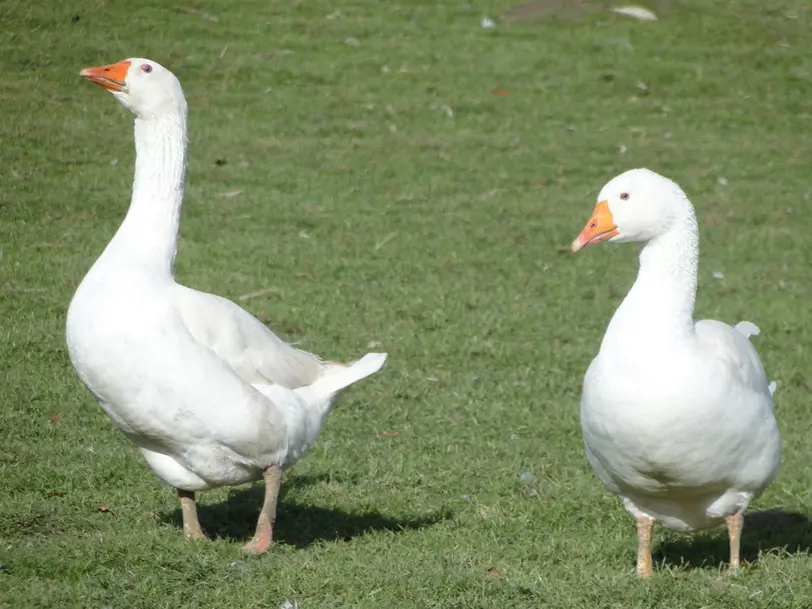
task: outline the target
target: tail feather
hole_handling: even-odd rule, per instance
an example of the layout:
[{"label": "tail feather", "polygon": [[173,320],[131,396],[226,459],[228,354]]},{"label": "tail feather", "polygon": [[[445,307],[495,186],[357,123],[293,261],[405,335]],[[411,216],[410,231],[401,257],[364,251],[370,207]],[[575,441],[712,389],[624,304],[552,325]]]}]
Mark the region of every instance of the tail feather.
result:
[{"label": "tail feather", "polygon": [[751,322],[747,321],[741,321],[734,326],[736,330],[749,339],[752,336],[758,336],[760,333],[760,329],[756,325]]},{"label": "tail feather", "polygon": [[[749,340],[751,337],[760,335],[760,329],[754,323],[747,321],[741,321],[734,326],[734,329],[744,336]],[[771,381],[767,387],[771,397],[774,396],[778,384],[775,381]]]},{"label": "tail feather", "polygon": [[359,360],[348,365],[331,365],[323,376],[310,385],[295,389],[307,402],[312,404],[324,401],[353,384],[375,373],[381,369],[387,358],[387,353],[368,353]]}]

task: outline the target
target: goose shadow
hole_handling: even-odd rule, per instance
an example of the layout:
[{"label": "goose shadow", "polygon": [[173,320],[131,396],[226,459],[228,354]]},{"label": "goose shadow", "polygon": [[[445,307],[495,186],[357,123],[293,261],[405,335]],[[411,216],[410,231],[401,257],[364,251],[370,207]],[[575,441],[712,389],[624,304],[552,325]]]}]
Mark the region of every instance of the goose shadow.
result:
[{"label": "goose shadow", "polygon": [[[395,518],[384,515],[375,509],[362,512],[349,512],[339,509],[302,504],[285,500],[285,495],[291,490],[327,480],[336,480],[335,475],[293,476],[283,483],[277,507],[276,525],[274,529],[274,541],[302,549],[321,541],[347,541],[374,531],[385,531],[398,532],[423,528],[437,524],[452,517],[451,513],[446,509],[426,515],[410,518]],[[225,539],[236,542],[247,542],[254,534],[257,519],[264,497],[264,485],[254,484],[247,487],[230,490],[227,500],[218,503],[198,505],[198,514],[201,525],[207,536],[212,539]],[[158,514],[158,520],[182,529],[182,511],[178,508]]]},{"label": "goose shadow", "polygon": [[[757,563],[760,553],[775,550],[783,550],[791,554],[806,553],[812,550],[812,522],[805,514],[775,509],[749,513],[745,513],[740,552],[741,560],[751,564]],[[724,528],[712,531],[704,532],[689,536],[672,537],[661,542],[653,556],[655,563],[692,568],[717,568],[721,563],[728,564],[730,555],[729,540]]]}]

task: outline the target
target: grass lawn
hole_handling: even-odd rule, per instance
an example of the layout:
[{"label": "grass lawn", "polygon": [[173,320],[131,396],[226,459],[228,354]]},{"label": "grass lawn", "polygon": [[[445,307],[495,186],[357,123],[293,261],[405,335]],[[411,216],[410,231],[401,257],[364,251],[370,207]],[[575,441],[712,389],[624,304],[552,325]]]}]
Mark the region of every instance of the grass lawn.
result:
[{"label": "grass lawn", "polygon": [[[510,0],[388,2],[372,0],[71,2],[6,0],[0,9],[0,371],[0,608],[279,608],[286,600],[302,609],[536,607],[587,608],[809,607],[812,603],[810,425],[812,172],[812,56],[809,51],[812,4],[806,0],[666,0],[650,3],[661,19],[650,23],[591,9],[588,3],[541,0],[517,11]],[[241,554],[261,504],[261,485],[200,493],[200,517],[213,542],[184,540],[176,495],[151,474],[134,448],[110,423],[74,375],[64,345],[65,314],[73,291],[122,221],[129,200],[133,166],[132,119],[107,93],[77,77],[80,68],[143,55],[171,68],[182,81],[190,107],[190,158],[177,273],[180,282],[234,299],[251,311],[285,338],[334,360],[383,349],[391,355],[384,370],[347,393],[309,455],[285,476],[273,550],[258,559]],[[636,247],[606,245],[572,256],[567,247],[586,221],[600,187],[615,173],[644,165],[680,182],[697,207],[702,243],[697,316],[759,324],[756,345],[777,388],[776,407],[785,446],[780,476],[755,505],[742,542],[746,567],[736,578],[726,576],[727,538],[723,529],[691,536],[655,531],[655,577],[642,583],[634,578],[634,521],[591,473],[583,453],[578,418],[580,384],[610,317],[635,278]],[[498,22],[495,30],[480,27],[485,15]]]}]

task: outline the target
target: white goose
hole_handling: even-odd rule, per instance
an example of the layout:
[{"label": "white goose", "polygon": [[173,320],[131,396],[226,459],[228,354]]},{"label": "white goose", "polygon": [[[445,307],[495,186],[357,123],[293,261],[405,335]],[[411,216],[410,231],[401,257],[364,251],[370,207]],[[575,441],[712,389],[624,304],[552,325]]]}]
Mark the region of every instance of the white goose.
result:
[{"label": "white goose", "polygon": [[296,463],[315,440],[327,415],[343,389],[381,369],[387,354],[370,354],[349,365],[326,362],[286,344],[254,317],[230,301],[176,284],[173,274],[186,164],[186,103],[179,81],[171,72],[151,60],[132,58],[115,64],[83,70],[80,75],[104,87],[135,115],[136,166],[131,205],[121,227],[78,287],[68,310],[66,335],[70,358],[79,376],[114,423],[137,446],[156,475],[179,492],[186,535],[203,539],[195,504],[195,491],[265,479],[266,493],[255,536],[244,548],[260,554],[270,548],[282,471]]},{"label": "white goose", "polygon": [[610,322],[599,351],[585,375],[581,405],[581,425],[589,464],[608,489],[622,498],[627,510],[636,518],[638,538],[637,573],[644,578],[652,575],[651,536],[654,522],[684,532],[712,527],[726,520],[730,539],[730,569],[738,568],[743,513],[750,501],[762,493],[777,473],[781,453],[779,433],[773,412],[772,386],[748,337],[759,332],[753,324],[744,321],[734,327],[714,320],[693,321],[698,265],[698,229],[693,207],[679,185],[647,169],[634,169],[618,176],[603,187],[591,219],[572,245],[573,251],[601,242],[644,242],[637,279]]}]

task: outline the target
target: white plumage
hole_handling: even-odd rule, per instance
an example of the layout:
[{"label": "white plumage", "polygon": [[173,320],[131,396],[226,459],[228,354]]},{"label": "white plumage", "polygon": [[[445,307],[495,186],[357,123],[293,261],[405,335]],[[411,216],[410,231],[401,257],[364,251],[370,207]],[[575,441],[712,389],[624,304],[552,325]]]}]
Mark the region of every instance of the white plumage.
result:
[{"label": "white plumage", "polygon": [[637,280],[610,322],[597,355],[585,375],[581,405],[581,424],[589,464],[608,489],[622,498],[627,509],[637,518],[641,544],[637,569],[642,576],[651,574],[650,537],[653,521],[682,532],[713,527],[727,519],[731,536],[731,568],[737,567],[742,514],[752,499],[760,495],[777,473],[781,454],[779,433],[773,413],[772,387],[757,353],[747,338],[760,332],[754,324],[742,321],[734,327],[717,321],[693,321],[698,262],[698,230],[693,207],[677,184],[646,169],[628,171],[613,179],[601,190],[593,217],[573,244],[574,250],[603,241],[644,241]]},{"label": "white plumage", "polygon": [[166,483],[180,490],[186,534],[202,537],[195,510],[194,491],[266,478],[266,499],[255,537],[245,548],[261,553],[270,545],[276,500],[282,471],[296,463],[315,440],[326,417],[344,388],[380,370],[387,355],[372,353],[349,365],[325,362],[282,341],[261,322],[231,301],[176,284],[173,273],[186,163],[186,104],[180,84],[173,74],[155,62],[134,58],[108,66],[83,70],[82,75],[108,89],[135,114],[136,168],[131,205],[124,222],[76,291],[67,315],[67,341],[70,357],[78,374],[116,426],[137,445],[154,472]]}]

